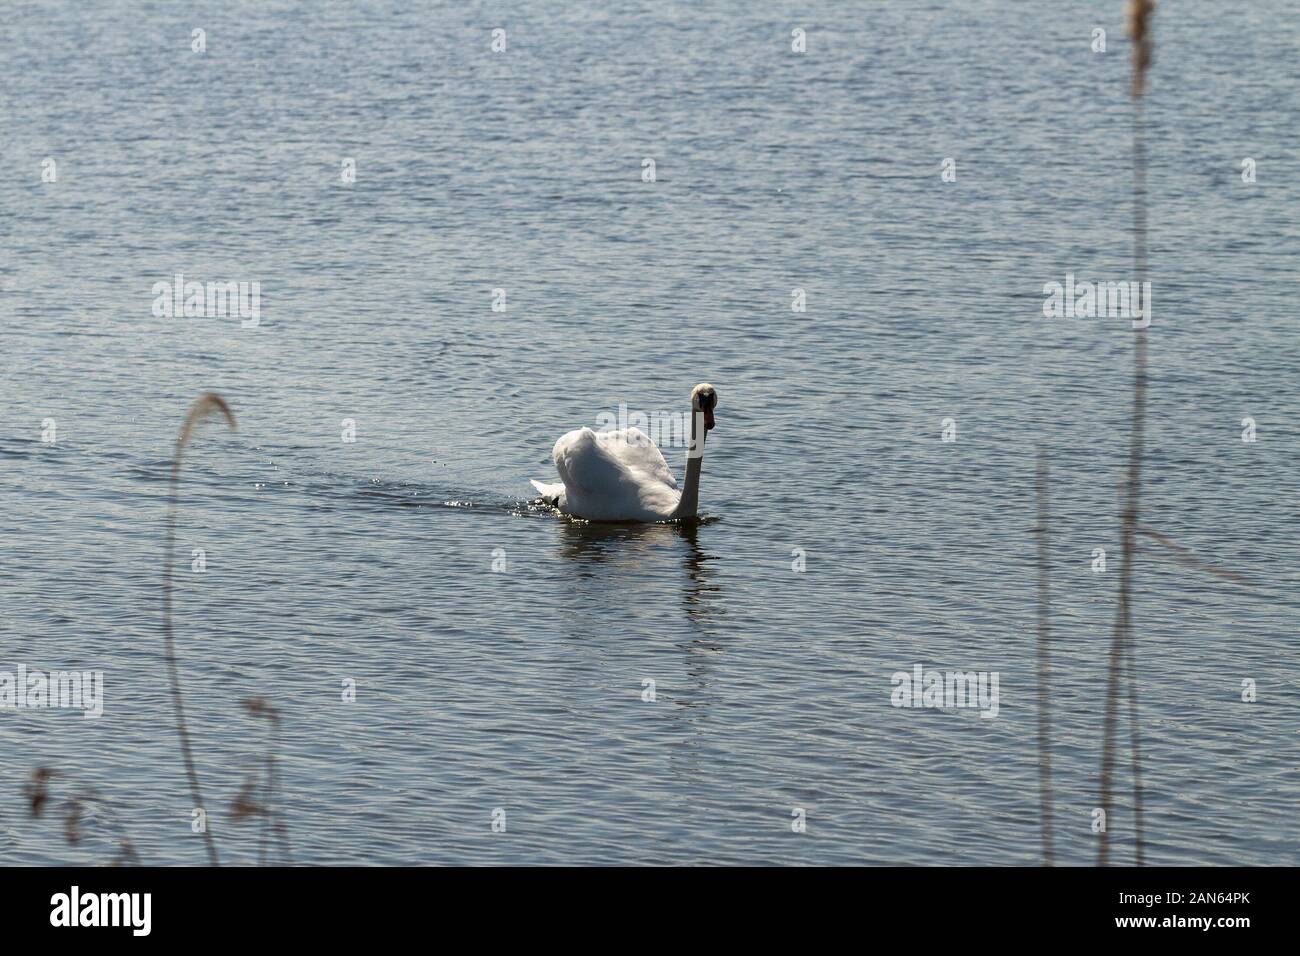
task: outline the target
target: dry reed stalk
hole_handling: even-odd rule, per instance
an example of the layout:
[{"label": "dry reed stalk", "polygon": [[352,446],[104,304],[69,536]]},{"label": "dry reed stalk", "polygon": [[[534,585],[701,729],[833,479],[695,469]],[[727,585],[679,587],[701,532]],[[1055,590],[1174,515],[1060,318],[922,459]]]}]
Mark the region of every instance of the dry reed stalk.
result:
[{"label": "dry reed stalk", "polygon": [[[191,405],[177,439],[172,464],[165,542],[165,563],[163,589],[163,629],[165,656],[169,673],[171,692],[185,767],[192,799],[196,808],[204,808],[200,785],[194,765],[184,710],[175,647],[172,614],[173,564],[174,559],[176,515],[181,462],[184,449],[197,423],[203,418],[214,411],[222,414],[232,430],[237,428],[235,420],[225,400],[215,393],[205,393]],[[211,823],[205,814],[203,833],[209,861],[214,866],[220,865],[211,831]]]},{"label": "dry reed stalk", "polygon": [[242,798],[242,813],[237,813],[235,817],[259,814],[262,821],[259,842],[259,865],[265,865],[267,861],[268,836],[273,830],[280,841],[280,846],[285,863],[291,861],[287,829],[277,805],[278,789],[278,779],[276,769],[280,723],[278,710],[261,697],[247,699],[243,704],[250,714],[267,720],[269,725],[269,738],[265,761],[265,781],[261,789],[261,803],[252,799],[252,792],[258,789],[254,784]]},{"label": "dry reed stalk", "polygon": [[1044,866],[1054,866],[1050,691],[1050,584],[1049,577],[1050,543],[1048,536],[1049,511],[1048,490],[1048,467],[1040,449],[1038,454],[1036,486],[1037,512],[1036,536],[1037,540],[1037,662],[1038,736],[1040,801],[1040,820]]},{"label": "dry reed stalk", "polygon": [[[81,788],[62,798],[63,836],[68,846],[79,846],[83,832],[83,822],[92,816],[87,811],[102,811],[115,835],[118,853],[108,865],[115,866],[127,862],[140,862],[127,832],[111,803],[104,798],[94,788]],[[32,818],[40,818],[47,804],[52,807],[59,805],[51,793],[51,781],[59,776],[58,771],[47,767],[37,767],[22,788]]]},{"label": "dry reed stalk", "polygon": [[[1112,783],[1120,680],[1127,679],[1128,690],[1130,745],[1135,821],[1135,864],[1144,864],[1144,835],[1140,737],[1137,712],[1135,663],[1132,648],[1132,584],[1139,510],[1147,389],[1147,329],[1141,326],[1135,330],[1134,396],[1127,475],[1123,490],[1121,517],[1121,559],[1120,580],[1108,670],[1100,784],[1100,800],[1107,827],[1099,833],[1098,866],[1109,863],[1109,826],[1112,814]],[[1134,263],[1139,288],[1147,281],[1146,165],[1143,132],[1143,97],[1146,85],[1146,73],[1152,61],[1153,41],[1151,20],[1155,5],[1153,0],[1129,0],[1127,11],[1129,40],[1133,43],[1131,96],[1134,100],[1133,131]]]},{"label": "dry reed stalk", "polygon": [[1170,552],[1174,561],[1189,567],[1241,584],[1249,583],[1247,578],[1238,573],[1217,567],[1196,557],[1194,552],[1175,543],[1165,536],[1148,527],[1139,526],[1137,531],[1155,541]]}]

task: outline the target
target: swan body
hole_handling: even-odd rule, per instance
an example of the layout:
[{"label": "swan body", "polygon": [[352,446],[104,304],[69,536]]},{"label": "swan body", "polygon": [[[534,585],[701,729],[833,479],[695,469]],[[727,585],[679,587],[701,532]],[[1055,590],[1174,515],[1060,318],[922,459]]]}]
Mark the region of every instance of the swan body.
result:
[{"label": "swan body", "polygon": [[717,392],[705,382],[692,390],[692,432],[685,476],[685,486],[680,488],[657,445],[638,428],[596,432],[586,426],[566,433],[555,442],[552,455],[560,482],[530,481],[541,497],[564,513],[595,521],[631,521],[648,522],[696,517],[699,483],[705,435],[712,426]]}]

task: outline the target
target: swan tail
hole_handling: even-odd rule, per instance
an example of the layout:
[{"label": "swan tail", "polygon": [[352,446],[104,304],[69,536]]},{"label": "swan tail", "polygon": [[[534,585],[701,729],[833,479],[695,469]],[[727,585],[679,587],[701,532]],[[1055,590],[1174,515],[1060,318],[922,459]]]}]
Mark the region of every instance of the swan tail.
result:
[{"label": "swan tail", "polygon": [[548,504],[558,507],[563,500],[565,492],[565,485],[561,482],[547,483],[530,479],[530,483]]}]

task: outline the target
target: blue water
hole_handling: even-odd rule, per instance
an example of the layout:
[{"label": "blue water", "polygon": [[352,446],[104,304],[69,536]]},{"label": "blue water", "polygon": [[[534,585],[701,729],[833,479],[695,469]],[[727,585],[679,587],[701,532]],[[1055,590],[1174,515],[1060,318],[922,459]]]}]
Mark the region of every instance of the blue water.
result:
[{"label": "blue water", "polygon": [[[256,862],[261,826],[230,809],[269,749],[267,725],[240,704],[261,696],[279,711],[278,803],[295,863],[1035,864],[1041,860],[1035,689],[1034,458],[1040,448],[1051,466],[1053,780],[1057,862],[1092,863],[1108,653],[1119,566],[1118,488],[1128,451],[1134,338],[1123,319],[1044,319],[1044,282],[1132,278],[1131,117],[1122,5],[944,4],[519,4],[514,12],[457,4],[236,2],[8,5],[0,40],[0,668],[103,670],[106,702],[99,720],[61,709],[0,711],[0,863],[106,863],[125,831],[143,863],[203,864],[171,711],[159,620],[169,456],[188,403],[208,389],[228,398],[240,430],[205,423],[187,451],[178,524],[176,627],[185,698],[210,824],[223,862]],[[1161,3],[1146,117],[1154,310],[1142,521],[1244,584],[1176,563],[1149,541],[1135,567],[1135,648],[1149,863],[1300,863],[1297,636],[1300,619],[1296,285],[1300,20],[1292,3]],[[619,409],[681,413],[697,381],[719,390],[695,528],[582,526],[530,506],[529,478],[554,479],[549,448],[561,433]],[[1000,713],[892,707],[890,674],[916,666],[1000,674]],[[260,319],[155,317],[152,286],[178,272],[199,280],[260,282]],[[1110,830],[1118,863],[1132,860],[1128,754],[1122,746]],[[56,769],[47,811],[32,819],[21,787],[37,766]],[[92,788],[99,808],[69,844],[60,807]],[[1107,53],[1089,49],[1095,26],[1108,30]],[[807,53],[791,52],[792,28],[806,30]]]}]

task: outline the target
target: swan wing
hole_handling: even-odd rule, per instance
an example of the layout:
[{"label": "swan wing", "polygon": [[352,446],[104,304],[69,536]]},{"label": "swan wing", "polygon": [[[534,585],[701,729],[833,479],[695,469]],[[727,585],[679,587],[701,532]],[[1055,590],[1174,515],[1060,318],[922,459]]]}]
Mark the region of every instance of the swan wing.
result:
[{"label": "swan wing", "polygon": [[553,450],[555,465],[565,487],[568,512],[598,520],[651,520],[670,516],[680,497],[676,482],[662,454],[649,438],[637,428],[600,432],[582,428],[565,434],[557,441]]},{"label": "swan wing", "polygon": [[660,450],[650,438],[638,428],[631,427],[621,430],[595,433],[598,439],[609,453],[620,461],[627,470],[638,475],[638,480],[666,486],[671,489],[677,489],[677,482]]}]

